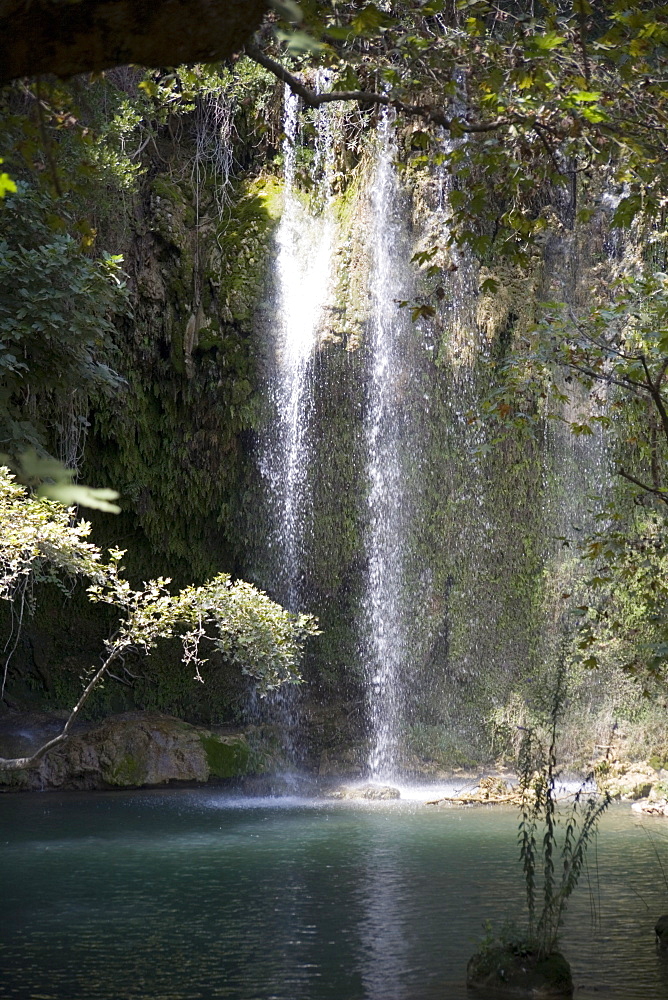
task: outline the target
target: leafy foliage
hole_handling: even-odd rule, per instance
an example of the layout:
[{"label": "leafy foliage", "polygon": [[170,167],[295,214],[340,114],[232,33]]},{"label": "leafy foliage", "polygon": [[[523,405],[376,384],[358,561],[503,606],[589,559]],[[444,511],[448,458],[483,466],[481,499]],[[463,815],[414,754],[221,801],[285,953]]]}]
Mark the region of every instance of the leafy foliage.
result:
[{"label": "leafy foliage", "polygon": [[589,217],[593,206],[578,202],[578,188],[586,190],[596,174],[620,193],[613,224],[627,227],[637,215],[660,220],[665,204],[666,176],[665,115],[668,105],[667,42],[664,7],[632,0],[541,4],[512,0],[501,4],[480,0],[404,2],[387,7],[375,4],[324,4],[309,0],[302,4],[304,26],[319,44],[318,54],[307,53],[334,70],[333,91],[364,91],[364,98],[392,103],[402,112],[447,129],[452,140],[468,134],[467,144],[444,144],[437,128],[421,134],[415,163],[442,162],[456,179],[451,198],[453,242],[469,244],[478,255],[525,260],[548,225],[554,199],[568,202],[569,223]]},{"label": "leafy foliage", "polygon": [[[563,825],[563,837],[559,838],[559,828],[563,821],[557,806],[556,746],[558,721],[563,709],[564,692],[559,679],[553,698],[549,727],[549,746],[545,747],[532,728],[525,731],[519,755],[520,784],[523,792],[518,838],[525,881],[528,918],[528,949],[545,957],[556,950],[558,936],[567,902],[578,884],[585,862],[587,849],[596,832],[598,822],[609,803],[609,797],[584,792],[585,785],[577,792]],[[539,906],[539,892],[543,900]]]},{"label": "leafy foliage", "polygon": [[606,431],[619,480],[608,495],[591,502],[598,505],[595,530],[577,545],[585,578],[573,596],[573,615],[579,623],[573,656],[590,668],[615,658],[627,672],[640,679],[647,693],[662,676],[668,657],[668,599],[664,542],[668,489],[663,472],[668,451],[668,395],[665,382],[668,369],[668,278],[662,272],[641,268],[633,272],[626,271],[594,297],[587,310],[560,301],[543,304],[541,321],[495,366],[498,382],[484,402],[482,418],[496,430],[497,445],[508,433],[540,434],[545,417],[565,422],[576,436],[592,436],[600,426]]},{"label": "leafy foliage", "polygon": [[[201,587],[186,587],[177,594],[170,594],[168,578],[160,578],[135,589],[122,575],[123,550],[111,549],[106,561],[100,549],[88,540],[90,525],[83,521],[74,524],[71,511],[52,501],[30,496],[5,468],[0,470],[0,598],[12,601],[20,587],[31,579],[60,582],[67,576],[90,581],[87,594],[92,602],[110,604],[120,613],[117,629],[106,645],[105,664],[95,675],[95,684],[101,680],[108,667],[126,651],[138,648],[148,653],[160,640],[179,636],[183,644],[183,661],[194,666],[196,679],[203,682],[201,647],[206,640],[229,662],[235,664],[256,682],[261,695],[286,682],[299,682],[297,662],[306,638],[316,633],[316,623],[310,615],[292,615],[244,581],[232,582],[228,574],[220,574]],[[94,688],[90,681],[84,695]]]},{"label": "leafy foliage", "polygon": [[72,525],[69,511],[60,504],[30,496],[24,487],[16,483],[14,478],[6,467],[0,469],[0,598],[11,601],[18,586],[30,579],[53,581],[61,580],[63,574],[82,577],[102,581],[101,552],[87,540],[91,528],[84,520]]},{"label": "leafy foliage", "polygon": [[82,253],[80,245],[69,233],[51,231],[47,222],[49,207],[46,197],[30,191],[22,184],[16,194],[7,198],[0,221],[0,368],[3,382],[0,391],[0,449],[15,458],[29,446],[43,452],[47,446],[48,400],[58,396],[62,401],[75,392],[96,396],[118,388],[123,381],[108,364],[113,356],[113,316],[126,310],[128,302],[119,256],[105,255],[97,261]]}]

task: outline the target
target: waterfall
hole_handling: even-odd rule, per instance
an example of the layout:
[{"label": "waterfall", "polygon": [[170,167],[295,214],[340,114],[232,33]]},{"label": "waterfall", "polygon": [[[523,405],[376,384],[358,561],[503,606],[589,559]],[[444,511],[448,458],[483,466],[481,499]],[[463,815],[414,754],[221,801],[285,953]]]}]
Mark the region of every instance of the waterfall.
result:
[{"label": "waterfall", "polygon": [[[331,291],[335,226],[332,208],[332,180],[334,169],[334,125],[337,113],[324,107],[315,114],[316,139],[311,174],[312,193],[308,201],[298,186],[301,147],[298,97],[286,86],[284,100],[284,207],[276,235],[277,251],[269,334],[272,354],[268,380],[274,415],[262,447],[259,465],[268,489],[272,525],[271,594],[292,612],[302,610],[308,605],[306,570],[312,519],[309,478],[314,462],[311,429],[315,383],[315,354]],[[300,716],[295,687],[288,686],[274,693],[269,700],[271,716],[279,723],[285,753],[293,762],[299,758]]]},{"label": "waterfall", "polygon": [[369,329],[370,379],[365,427],[368,455],[369,499],[369,524],[367,542],[368,570],[365,609],[368,639],[365,651],[371,745],[367,764],[371,779],[391,779],[397,770],[401,718],[402,682],[408,656],[406,590],[407,537],[409,532],[407,445],[417,447],[417,441],[411,442],[411,417],[406,390],[405,351],[410,321],[405,312],[397,308],[397,299],[404,294],[408,278],[401,263],[407,256],[402,228],[398,187],[394,166],[393,121],[388,113],[383,115],[379,129],[379,148],[373,181],[371,233],[373,260],[370,278],[371,310]]},{"label": "waterfall", "polygon": [[274,541],[276,578],[273,586],[278,598],[292,611],[300,610],[304,600],[304,557],[309,529],[310,506],[306,492],[310,460],[309,428],[312,406],[313,357],[330,291],[334,234],[334,222],[331,211],[331,191],[333,168],[333,141],[331,116],[325,107],[317,114],[312,211],[302,202],[296,183],[298,140],[298,99],[286,85],[283,144],[285,196],[283,214],[277,231],[276,290],[272,320],[275,355],[270,379],[277,419],[261,465],[272,495],[276,528]]},{"label": "waterfall", "polygon": [[[268,701],[290,759],[305,763],[304,745],[319,749],[321,774],[361,767],[372,780],[396,780],[402,772],[430,773],[512,750],[512,739],[550,659],[545,613],[553,595],[570,591],[554,553],[554,537],[580,526],[587,493],[602,479],[604,460],[602,442],[575,442],[545,425],[532,434],[517,429],[505,435],[475,420],[488,393],[502,385],[502,361],[530,318],[522,311],[526,296],[540,293],[499,264],[497,272],[515,282],[494,298],[477,292],[487,267],[452,239],[451,196],[456,179],[439,166],[419,181],[410,197],[400,180],[393,114],[386,110],[369,138],[376,156],[359,160],[359,169],[334,210],[333,190],[339,122],[331,106],[303,114],[311,139],[302,141],[297,98],[286,90],[284,125],[284,209],[276,234],[269,321],[269,389],[273,412],[265,437],[261,466],[270,507],[270,550],[260,570],[272,595],[293,611],[312,610],[322,621],[323,637],[305,669],[312,683],[302,699],[289,686]],[[414,322],[399,301],[433,302],[433,315]],[[436,269],[412,267],[413,252],[434,247]],[[465,143],[443,136],[441,149],[446,155]]]}]

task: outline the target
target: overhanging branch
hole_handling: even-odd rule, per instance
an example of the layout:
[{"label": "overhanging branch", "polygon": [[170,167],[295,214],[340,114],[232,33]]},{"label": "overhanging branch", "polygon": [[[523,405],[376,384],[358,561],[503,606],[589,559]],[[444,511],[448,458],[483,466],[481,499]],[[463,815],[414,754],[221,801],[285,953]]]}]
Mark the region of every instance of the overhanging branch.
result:
[{"label": "overhanging branch", "polygon": [[114,646],[104,662],[89,681],[76,704],[72,710],[60,734],[44,744],[30,756],[15,758],[0,758],[0,770],[11,771],[23,770],[35,763],[45,755],[48,751],[61,743],[68,737],[70,729],[77,717],[79,712],[90,695],[102,679],[109,667],[128,645],[128,642],[122,642]]},{"label": "overhanging branch", "polygon": [[665,503],[668,504],[668,493],[665,491],[651,486],[641,481],[625,471],[625,470],[621,468],[617,470],[619,475],[628,481],[637,486],[646,492],[657,497]]},{"label": "overhanging branch", "polygon": [[471,133],[488,133],[509,124],[509,119],[501,118],[486,123],[468,123],[460,119],[448,118],[442,111],[429,105],[410,105],[388,95],[369,91],[334,91],[318,93],[305,86],[300,79],[292,74],[280,63],[268,56],[252,43],[245,45],[244,53],[251,59],[266,69],[283,82],[310,107],[317,108],[328,103],[348,101],[394,108],[398,113],[411,117],[420,117],[428,123],[437,125],[449,131],[455,126],[458,132]]}]

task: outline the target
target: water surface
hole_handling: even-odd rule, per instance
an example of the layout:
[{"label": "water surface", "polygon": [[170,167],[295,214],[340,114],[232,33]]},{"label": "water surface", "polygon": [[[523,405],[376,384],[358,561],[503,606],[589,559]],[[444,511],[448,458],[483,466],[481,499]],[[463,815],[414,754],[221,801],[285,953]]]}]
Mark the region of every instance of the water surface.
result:
[{"label": "water surface", "polygon": [[[466,996],[464,967],[488,919],[498,922],[521,911],[523,888],[517,862],[517,817],[513,809],[428,809],[418,803],[344,803],[295,799],[241,799],[220,792],[171,790],[145,793],[6,795],[0,798],[0,873],[2,920],[0,931],[0,996],[29,1000],[118,1000],[122,998],[267,1000],[461,1000]],[[654,951],[653,922],[668,909],[668,896],[656,852],[668,870],[668,824],[638,818],[622,806],[605,816],[596,850],[591,853],[590,874],[568,912],[563,944],[575,975],[576,995],[651,1000],[668,997],[668,970]],[[600,910],[600,928],[591,929],[590,896]]]}]

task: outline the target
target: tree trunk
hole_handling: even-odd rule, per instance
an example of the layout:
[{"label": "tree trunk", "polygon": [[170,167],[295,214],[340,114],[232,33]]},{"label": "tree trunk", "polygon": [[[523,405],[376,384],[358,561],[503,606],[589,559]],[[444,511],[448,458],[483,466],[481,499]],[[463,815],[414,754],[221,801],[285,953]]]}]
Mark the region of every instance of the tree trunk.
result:
[{"label": "tree trunk", "polygon": [[151,67],[174,66],[182,63],[209,62],[227,58],[239,50],[257,29],[268,8],[266,0],[74,0],[0,0],[0,85],[19,77],[49,73],[62,77],[133,63]]}]

